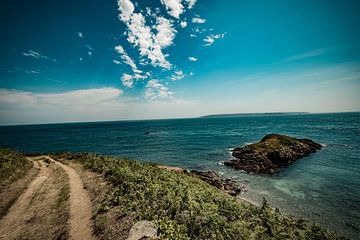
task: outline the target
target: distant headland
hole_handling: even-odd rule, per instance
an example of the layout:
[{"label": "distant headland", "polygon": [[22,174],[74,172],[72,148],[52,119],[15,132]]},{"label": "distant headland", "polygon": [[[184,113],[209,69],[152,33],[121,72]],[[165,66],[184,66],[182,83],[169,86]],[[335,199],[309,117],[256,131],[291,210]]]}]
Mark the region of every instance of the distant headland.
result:
[{"label": "distant headland", "polygon": [[266,112],[262,113],[239,113],[221,114],[214,114],[202,116],[199,117],[202,118],[212,118],[235,117],[239,117],[258,116],[270,116],[289,115],[296,115],[311,114],[308,112]]}]

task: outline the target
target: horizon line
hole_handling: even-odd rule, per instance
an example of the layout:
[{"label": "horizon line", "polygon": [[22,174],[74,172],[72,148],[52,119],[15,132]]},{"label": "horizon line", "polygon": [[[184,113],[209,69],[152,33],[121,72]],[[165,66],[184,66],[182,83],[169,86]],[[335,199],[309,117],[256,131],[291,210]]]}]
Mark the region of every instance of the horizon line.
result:
[{"label": "horizon line", "polygon": [[9,127],[22,126],[45,125],[69,124],[77,124],[96,123],[100,123],[123,122],[146,121],[169,120],[186,119],[207,118],[216,118],[216,115],[220,117],[226,115],[230,116],[233,115],[253,115],[276,114],[292,114],[296,113],[305,115],[316,114],[326,114],[349,113],[360,113],[360,109],[356,111],[347,111],[325,112],[307,112],[302,111],[280,112],[255,112],[233,113],[216,113],[190,117],[184,117],[164,118],[160,118],[130,119],[108,120],[86,121],[72,121],[56,122],[34,123],[21,123],[11,124],[13,123],[5,124],[0,124],[0,127]]}]

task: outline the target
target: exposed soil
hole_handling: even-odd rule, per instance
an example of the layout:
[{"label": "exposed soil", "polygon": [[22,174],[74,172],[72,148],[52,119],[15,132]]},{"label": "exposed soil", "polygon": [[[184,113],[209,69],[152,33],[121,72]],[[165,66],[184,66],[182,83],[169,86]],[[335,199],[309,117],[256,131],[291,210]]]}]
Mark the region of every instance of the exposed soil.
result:
[{"label": "exposed soil", "polygon": [[84,188],[83,184],[79,176],[74,169],[47,156],[45,157],[57,165],[61,167],[67,174],[69,178],[70,182],[70,217],[69,221],[70,227],[70,235],[71,239],[77,240],[84,239],[90,240],[94,238],[92,234],[91,224],[92,210],[92,205],[88,194]]},{"label": "exposed soil", "polygon": [[67,225],[69,208],[68,201],[69,190],[66,173],[60,168],[54,164],[41,161],[34,161],[34,166],[40,169],[39,173],[26,190],[10,208],[8,214],[3,217],[0,222],[0,239],[67,239],[68,233]]},{"label": "exposed soil", "polygon": [[6,215],[9,209],[13,204],[26,189],[35,178],[40,170],[40,166],[36,163],[32,163],[33,167],[27,172],[25,176],[10,184],[4,183],[0,190],[0,219],[5,215]]},{"label": "exposed soil", "polygon": [[105,201],[106,197],[113,188],[113,186],[104,180],[103,176],[83,168],[83,166],[75,161],[67,161],[66,163],[71,167],[75,169],[79,174],[84,184],[84,185],[90,196],[93,207],[93,224],[94,234],[97,239],[105,240],[110,239],[124,240],[128,238],[129,233],[131,229],[134,224],[134,217],[124,213],[120,206],[115,207],[105,212],[101,211],[98,207]]},{"label": "exposed soil", "polygon": [[[95,238],[92,234],[92,206],[90,198],[84,186],[80,177],[74,169],[47,156],[30,157],[27,159],[33,162],[33,167],[25,177],[10,185],[0,195],[0,207],[5,206],[5,203],[12,205],[0,221],[0,239],[69,239],[78,240],[83,239],[90,240]],[[16,194],[21,196],[15,198],[11,203],[7,203],[10,201],[10,196],[16,196]]]}]

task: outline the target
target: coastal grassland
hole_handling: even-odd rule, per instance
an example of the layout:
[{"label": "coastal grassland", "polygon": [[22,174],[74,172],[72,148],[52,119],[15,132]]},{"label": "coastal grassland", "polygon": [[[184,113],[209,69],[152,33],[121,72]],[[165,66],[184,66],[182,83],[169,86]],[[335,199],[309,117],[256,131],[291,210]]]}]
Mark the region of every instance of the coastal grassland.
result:
[{"label": "coastal grassland", "polygon": [[27,187],[31,181],[37,174],[38,170],[34,168],[32,168],[33,164],[29,161],[20,153],[13,151],[9,149],[0,149],[0,218],[6,214],[8,210],[11,206],[18,198],[21,194]]},{"label": "coastal grassland", "polygon": [[[230,196],[197,178],[184,173],[180,173],[159,169],[157,165],[118,158],[87,154],[61,154],[56,157],[72,160],[78,160],[87,169],[103,175],[105,179],[112,184],[112,188],[106,195],[94,214],[94,227],[97,237],[101,239],[111,238],[126,239],[127,235],[122,234],[136,222],[142,220],[153,221],[157,226],[159,239],[340,239],[316,225],[311,225],[302,220],[295,220],[284,215],[279,210],[270,208],[265,200],[262,206],[258,207]],[[115,226],[121,221],[128,227]]]},{"label": "coastal grassland", "polygon": [[8,184],[9,184],[24,176],[28,170],[32,167],[32,163],[25,158],[21,153],[16,152],[9,149],[2,149],[4,148],[0,149],[0,178],[1,186]]}]

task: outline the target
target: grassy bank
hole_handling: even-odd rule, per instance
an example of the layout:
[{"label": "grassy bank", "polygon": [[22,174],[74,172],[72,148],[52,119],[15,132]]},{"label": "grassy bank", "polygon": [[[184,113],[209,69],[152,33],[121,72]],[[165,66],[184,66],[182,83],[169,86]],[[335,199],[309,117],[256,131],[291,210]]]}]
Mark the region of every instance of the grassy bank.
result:
[{"label": "grassy bank", "polygon": [[155,222],[158,228],[158,233],[161,239],[339,239],[335,236],[316,225],[310,225],[304,221],[291,219],[278,211],[270,208],[265,201],[260,208],[229,196],[223,192],[195,177],[182,173],[178,173],[160,169],[154,164],[142,163],[135,161],[103,156],[84,154],[64,154],[56,157],[80,161],[85,168],[103,175],[113,186],[99,206],[94,214],[95,226],[95,232],[100,239],[104,239],[117,236],[122,236],[126,228],[115,227],[110,225],[122,222],[130,227],[139,220],[147,220]]},{"label": "grassy bank", "polygon": [[17,152],[7,149],[0,149],[0,218],[5,215],[11,206],[18,198],[32,180],[37,174],[37,170],[32,168],[32,163],[26,159],[23,155]]},{"label": "grassy bank", "polygon": [[13,151],[9,149],[0,149],[0,181],[2,186],[10,183],[15,181],[20,178],[23,177],[32,166],[31,162],[25,159],[24,155],[20,153]]}]

